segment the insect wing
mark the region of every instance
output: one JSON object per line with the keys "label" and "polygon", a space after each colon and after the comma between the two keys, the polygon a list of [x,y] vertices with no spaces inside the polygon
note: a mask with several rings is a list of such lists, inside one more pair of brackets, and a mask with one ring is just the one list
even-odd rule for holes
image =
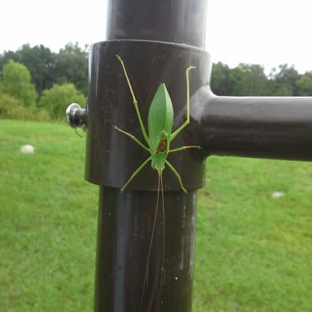
{"label": "insect wing", "polygon": [[148,117],[148,127],[150,144],[150,148],[151,154],[155,153],[158,147],[159,143],[165,134],[167,141],[167,149],[169,150],[171,130],[172,130],[173,118],[173,108],[170,96],[164,83],[162,83],[159,87],[152,101],[149,112]]}

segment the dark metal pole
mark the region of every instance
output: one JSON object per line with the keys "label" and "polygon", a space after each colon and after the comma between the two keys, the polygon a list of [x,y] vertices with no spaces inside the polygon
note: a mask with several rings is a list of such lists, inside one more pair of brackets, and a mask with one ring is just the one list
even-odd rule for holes
{"label": "dark metal pole", "polygon": [[[114,0],[109,0],[108,41],[92,45],[89,61],[89,91],[86,111],[81,111],[75,103],[68,108],[68,120],[72,126],[87,126],[86,181],[100,185],[100,195],[95,295],[95,312],[112,311],[116,312],[147,311],[191,311],[197,189],[205,184],[205,158],[210,155],[225,155],[302,160],[312,160],[312,101],[308,98],[215,97],[209,87],[211,66],[209,54],[202,49],[204,45],[207,0],[172,0]],[[143,120],[146,125],[148,110],[152,99],[160,83],[165,83],[171,96],[176,117],[174,127],[178,127],[185,119],[185,69],[192,64],[198,67],[190,77],[192,99],[191,104],[191,122],[173,142],[172,148],[185,145],[200,145],[203,149],[199,151],[189,150],[169,155],[169,160],[180,174],[188,193],[183,194],[175,176],[167,168],[164,172],[165,206],[165,237],[163,237],[162,224],[164,216],[159,208],[146,283],[144,279],[156,206],[157,174],[147,165],[122,194],[119,190],[134,171],[148,157],[148,153],[128,137],[114,130],[113,124],[143,139],[128,87],[115,54],[121,55],[126,65],[140,108]],[[162,256],[164,256],[164,269],[162,273]]]}
{"label": "dark metal pole", "polygon": [[[165,204],[165,260],[163,278],[160,271],[163,252],[162,222],[163,218],[161,208],[157,217],[157,225],[149,263],[148,278],[143,292],[144,278],[156,204],[157,174],[148,164],[123,193],[119,191],[134,170],[148,157],[148,153],[130,139],[114,130],[112,126],[117,125],[141,139],[142,135],[132,102],[131,96],[119,63],[114,55],[119,54],[125,62],[140,108],[143,120],[146,124],[148,110],[153,96],[160,83],[165,82],[171,96],[175,113],[175,127],[181,124],[185,118],[186,89],[185,78],[185,71],[188,66],[193,65],[197,66],[197,71],[191,75],[191,93],[201,86],[209,83],[211,67],[209,53],[199,49],[204,47],[207,1],[169,0],[150,1],[142,0],[111,0],[108,5],[109,15],[107,34],[108,41],[92,45],[89,63],[89,85],[86,126],[87,130],[86,180],[100,185],[100,196],[95,294],[95,312],[112,311],[143,311],[191,311],[197,188],[204,186],[205,160],[193,151],[187,151],[170,155],[169,159],[181,175],[188,193],[184,194],[181,190],[176,178],[167,168],[164,172]],[[174,142],[173,147],[192,144],[192,140],[186,140],[182,133]]]}
{"label": "dark metal pole", "polygon": [[[166,220],[176,220],[174,227],[166,226],[165,265],[165,276],[161,285],[161,272],[162,252],[160,252],[162,244],[162,233],[160,225],[156,228],[155,237],[149,266],[148,285],[145,286],[142,307],[141,302],[143,292],[144,276],[149,245],[151,239],[152,217],[155,211],[156,192],[150,192],[149,196],[145,196],[144,192],[136,191],[128,191],[124,195],[120,195],[119,189],[101,187],[100,198],[99,223],[97,254],[97,274],[95,306],[95,311],[191,311],[192,299],[191,295],[194,257],[195,225],[195,211],[186,207],[193,207],[197,200],[197,192],[193,191],[177,196],[177,192],[166,192],[165,199],[165,206],[171,208],[166,210]],[[162,222],[161,212],[158,216],[158,224]],[[179,209],[182,205],[186,209]]]}
{"label": "dark metal pole", "polygon": [[[113,129],[114,124],[143,140],[141,132],[129,89],[116,55],[121,55],[125,63],[137,97],[144,122],[146,123],[149,106],[160,83],[165,82],[173,102],[176,119],[176,127],[185,120],[186,85],[185,78],[185,70],[191,63],[199,68],[191,80],[191,88],[192,92],[209,81],[210,67],[209,54],[204,51],[188,46],[165,43],[129,40],[103,42],[93,45],[90,56],[90,80],[88,98],[86,177],[88,181],[101,185],[99,215],[95,307],[95,311],[140,311],[145,273],[156,205],[157,174],[148,164],[135,178],[122,194],[120,189],[135,170],[149,155],[145,150],[128,137]],[[188,150],[169,155],[169,160],[180,174],[188,193],[183,194],[177,179],[168,168],[163,173],[165,196],[165,260],[163,281],[160,285],[161,257],[163,253],[162,212],[160,208],[155,236],[152,245],[153,251],[149,263],[149,275],[144,291],[142,311],[191,311],[196,207],[197,189],[204,185],[205,161],[199,152]],[[186,139],[184,130],[173,142],[172,148],[192,144],[192,140]]]}
{"label": "dark metal pole", "polygon": [[200,48],[204,48],[206,33],[207,10],[208,0],[202,0],[191,1],[187,0],[162,0],[158,1],[148,0],[133,0],[129,1],[123,0],[110,0],[108,3],[108,13],[107,36],[107,40],[118,39],[133,39],[159,41],[189,45]]}

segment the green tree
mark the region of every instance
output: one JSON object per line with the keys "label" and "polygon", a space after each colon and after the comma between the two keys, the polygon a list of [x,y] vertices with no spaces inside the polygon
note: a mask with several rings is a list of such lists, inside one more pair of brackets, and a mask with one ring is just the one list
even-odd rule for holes
{"label": "green tree", "polygon": [[35,46],[32,49],[29,44],[25,44],[15,52],[12,51],[4,52],[3,56],[0,57],[0,69],[5,64],[11,59],[24,65],[28,68],[31,74],[32,78],[32,82],[35,86],[38,93],[41,95],[42,91],[45,89],[51,88],[56,79],[54,76],[55,60],[55,54],[52,53],[49,48],[44,47],[43,45]]}
{"label": "green tree", "polygon": [[221,63],[223,62],[218,62],[217,64],[213,64],[212,68],[211,79],[211,88],[213,92],[217,95],[221,96],[225,96],[230,94],[231,86],[230,86],[228,77],[230,72],[230,67],[229,69],[228,65]]}
{"label": "green tree", "polygon": [[248,96],[260,96],[267,95],[267,78],[264,72],[264,67],[260,65],[256,64],[248,64],[242,63],[238,65],[242,72],[241,87],[241,95]]}
{"label": "green tree", "polygon": [[299,96],[312,96],[312,72],[308,73],[306,73],[299,78],[296,82],[296,86],[297,90]]}
{"label": "green tree", "polygon": [[15,52],[11,51],[4,52],[0,57],[0,69],[11,60],[10,59],[23,64],[30,70],[33,84],[35,85],[37,92],[41,95],[43,90],[51,88],[54,83],[60,84],[67,83],[74,83],[77,89],[86,95],[87,91],[88,60],[87,45],[83,48],[79,47],[78,43],[69,43],[62,49],[60,49],[59,53],[52,53],[50,49],[40,45],[32,47],[28,44],[25,44]]}
{"label": "green tree", "polygon": [[[0,69],[2,70],[5,64],[10,60],[14,60],[14,61],[18,62],[16,55],[16,53],[12,51],[4,51],[2,55],[0,55]],[[0,79],[4,78],[3,77],[2,71],[0,73]]]}
{"label": "green tree", "polygon": [[264,68],[260,65],[255,65],[242,63],[238,66],[234,68],[230,69],[227,65],[220,62],[213,65],[212,71],[211,86],[213,92],[218,95],[231,96],[254,96],[267,95],[267,78],[264,72]]}
{"label": "green tree", "polygon": [[[296,82],[300,77],[299,73],[297,71],[294,67],[294,66],[289,67],[287,63],[283,65],[279,65],[279,71],[277,71],[274,67],[271,72],[270,76],[274,81],[275,79],[275,85],[274,83],[275,90],[273,90],[273,94],[275,95],[279,95],[297,96],[298,92]],[[288,94],[279,94],[282,92],[281,91]]]}
{"label": "green tree", "polygon": [[60,85],[54,84],[52,88],[48,90],[44,90],[41,98],[39,103],[39,107],[44,109],[50,114],[51,118],[56,119],[60,119],[64,120],[65,116],[65,112],[68,105],[74,102],[78,103],[83,105],[86,100],[84,95],[79,91],[76,88],[73,83],[68,83],[70,84],[66,84]]}
{"label": "green tree", "polygon": [[229,91],[229,96],[240,96],[244,95],[242,89],[243,91],[243,72],[242,70],[239,66],[231,69],[230,70],[228,77]]}
{"label": "green tree", "polygon": [[46,89],[51,88],[55,79],[54,75],[55,61],[55,57],[49,48],[45,48],[43,45],[35,46],[32,49],[29,44],[27,44],[22,46],[17,52],[18,61],[25,65],[30,71],[32,77],[32,81],[35,85],[38,92],[41,96],[43,90]]}
{"label": "green tree", "polygon": [[22,100],[26,107],[35,107],[38,96],[34,86],[31,82],[31,76],[29,70],[22,64],[10,60],[3,68],[2,75],[2,79],[0,82],[0,93],[5,93],[17,99]]}
{"label": "green tree", "polygon": [[81,91],[85,96],[87,93],[87,86],[88,64],[88,59],[87,46],[85,46],[85,49],[80,48],[77,42],[75,44],[69,43],[65,46],[65,48],[60,50],[56,56],[55,65],[55,76],[57,77],[56,82],[60,84],[67,83],[74,83],[77,89]]}

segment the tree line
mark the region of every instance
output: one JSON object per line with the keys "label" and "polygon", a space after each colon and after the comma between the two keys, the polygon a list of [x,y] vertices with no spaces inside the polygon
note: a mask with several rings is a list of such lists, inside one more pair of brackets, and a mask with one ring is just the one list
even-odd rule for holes
{"label": "tree line", "polygon": [[[88,46],[81,47],[76,43],[69,43],[57,53],[53,52],[48,48],[41,45],[32,47],[27,43],[16,51],[6,51],[0,55],[0,117],[16,116],[17,112],[23,111],[23,115],[28,114],[30,119],[36,116],[40,119],[63,119],[66,106],[72,102],[84,104],[87,93],[88,55]],[[211,89],[216,95],[233,96],[312,96],[312,71],[300,75],[293,66],[285,64],[272,69],[269,75],[265,74],[264,66],[258,65],[241,63],[236,68],[231,68],[222,62],[218,62],[212,66]]]}
{"label": "tree line", "polygon": [[32,47],[28,44],[24,44],[21,48],[16,51],[5,51],[0,57],[0,71],[3,67],[10,59],[26,66],[31,75],[31,81],[35,86],[37,92],[40,96],[44,90],[50,88],[55,84],[73,83],[79,91],[86,95],[87,91],[88,52],[88,46],[80,47],[77,42],[74,44],[70,42],[64,48],[60,49],[58,53],[53,52],[48,48],[41,45]]}
{"label": "tree line", "polygon": [[312,70],[300,75],[294,66],[288,66],[288,64],[280,65],[276,68],[273,68],[268,76],[265,74],[264,67],[259,65],[241,63],[236,68],[229,68],[229,66],[220,62],[213,64],[211,79],[211,89],[216,95],[233,96],[312,96]]}
{"label": "tree line", "polygon": [[77,44],[68,43],[64,48],[59,50],[59,53],[55,53],[42,45],[32,47],[28,44],[26,44],[16,51],[7,51],[0,55],[0,117],[5,118],[41,120],[64,120],[66,107],[74,101],[84,106],[86,100],[87,88],[87,76],[88,58],[87,45],[83,49]]}

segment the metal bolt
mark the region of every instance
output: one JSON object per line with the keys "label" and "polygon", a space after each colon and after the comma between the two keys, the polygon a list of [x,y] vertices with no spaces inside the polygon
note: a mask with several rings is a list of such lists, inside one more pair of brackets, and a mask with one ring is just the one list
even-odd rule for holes
{"label": "metal bolt", "polygon": [[82,127],[80,128],[85,128],[86,126],[85,118],[86,116],[86,110],[81,108],[81,106],[80,105],[76,103],[73,103],[69,105],[66,110],[66,116],[68,124],[73,128]]}

